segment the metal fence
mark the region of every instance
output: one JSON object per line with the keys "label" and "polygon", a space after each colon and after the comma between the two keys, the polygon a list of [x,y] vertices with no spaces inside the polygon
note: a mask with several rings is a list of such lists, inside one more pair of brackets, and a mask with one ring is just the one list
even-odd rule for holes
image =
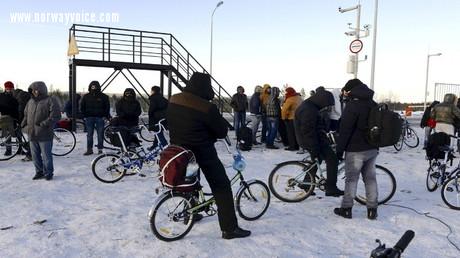
{"label": "metal fence", "polygon": [[444,95],[448,93],[452,93],[456,95],[458,97],[460,97],[460,84],[439,83],[435,83],[434,94],[434,100],[436,100],[442,102],[444,98]]}

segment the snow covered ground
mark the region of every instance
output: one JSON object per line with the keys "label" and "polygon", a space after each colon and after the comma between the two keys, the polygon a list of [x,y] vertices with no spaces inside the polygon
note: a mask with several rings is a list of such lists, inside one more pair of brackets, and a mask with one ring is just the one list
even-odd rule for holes
{"label": "snow covered ground", "polygon": [[[129,176],[114,184],[105,184],[96,180],[91,173],[90,164],[95,155],[88,157],[82,156],[85,144],[85,135],[78,135],[78,148],[66,157],[55,157],[55,179],[49,182],[43,180],[31,181],[34,173],[32,163],[24,163],[18,158],[0,163],[0,228],[11,228],[0,231],[0,257],[369,257],[370,251],[376,247],[375,239],[379,238],[391,247],[408,228],[415,231],[415,238],[406,250],[404,257],[459,257],[460,253],[445,239],[450,230],[439,222],[410,210],[393,206],[380,206],[377,221],[369,221],[366,217],[366,208],[358,204],[353,208],[353,220],[347,220],[333,214],[332,209],[339,206],[341,198],[325,197],[323,192],[317,191],[318,195],[299,203],[284,203],[273,197],[267,213],[257,221],[249,222],[239,218],[239,223],[243,228],[252,230],[252,235],[246,239],[222,240],[216,217],[205,218],[195,225],[192,230],[184,239],[170,243],[160,241],[151,233],[147,213],[157,197],[154,190],[158,185],[157,180],[150,177]],[[377,162],[390,169],[397,179],[397,191],[390,203],[410,207],[438,218],[449,224],[454,231],[450,238],[460,246],[460,228],[459,211],[451,210],[442,202],[439,190],[432,193],[427,192],[425,185],[427,163],[424,159],[424,153],[420,146],[416,149],[405,148],[397,154],[392,147],[382,149]],[[301,159],[302,155],[282,150],[267,150],[259,147],[244,153],[247,161],[246,178],[258,178],[266,182],[271,169],[281,161]],[[222,145],[217,144],[224,165],[231,164],[231,157]],[[228,168],[228,175],[233,175],[232,169]],[[36,222],[45,220],[42,224]]]}

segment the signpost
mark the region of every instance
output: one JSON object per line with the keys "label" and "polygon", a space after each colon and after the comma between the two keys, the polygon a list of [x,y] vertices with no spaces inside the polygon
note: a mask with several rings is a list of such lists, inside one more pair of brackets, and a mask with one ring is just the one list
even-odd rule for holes
{"label": "signpost", "polygon": [[359,53],[362,49],[363,47],[363,43],[360,39],[357,39],[353,40],[350,44],[349,48],[350,52],[351,52],[355,54]]}

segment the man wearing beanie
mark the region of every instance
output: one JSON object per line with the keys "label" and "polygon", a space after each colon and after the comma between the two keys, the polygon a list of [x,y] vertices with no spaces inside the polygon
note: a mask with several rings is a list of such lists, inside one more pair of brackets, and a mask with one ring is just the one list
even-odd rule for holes
{"label": "man wearing beanie", "polygon": [[345,191],[340,208],[335,208],[334,213],[345,218],[352,218],[352,211],[353,201],[356,195],[358,181],[360,174],[363,176],[367,199],[366,205],[368,219],[372,220],[377,218],[377,204],[378,190],[377,186],[375,164],[379,149],[368,143],[365,133],[370,110],[377,104],[372,100],[374,92],[370,89],[358,79],[354,79],[348,81],[341,91],[348,101],[341,117],[339,133],[336,150],[338,159],[342,159],[345,151]]}
{"label": "man wearing beanie", "polygon": [[89,93],[85,94],[82,99],[80,104],[81,112],[84,118],[87,131],[87,151],[82,155],[89,155],[93,154],[93,141],[94,129],[96,129],[97,135],[98,144],[97,146],[99,155],[100,153],[101,155],[103,147],[103,143],[104,117],[108,119],[110,118],[110,106],[109,97],[105,94],[101,92],[101,87],[98,81],[93,81],[89,84],[88,89]]}
{"label": "man wearing beanie", "polygon": [[[0,94],[0,121],[1,137],[5,138],[14,133],[14,121],[18,119],[18,103],[14,97],[12,93],[14,89],[14,84],[10,81],[4,82],[4,92]],[[0,156],[4,156],[5,158],[12,155],[12,150],[11,145],[7,144],[11,142],[11,139],[9,139],[6,145],[0,146]]]}
{"label": "man wearing beanie", "polygon": [[54,171],[52,151],[53,140],[54,134],[53,130],[56,123],[61,117],[60,112],[61,109],[56,99],[48,95],[47,87],[45,83],[41,81],[36,81],[29,86],[32,91],[32,97],[25,107],[24,118],[21,124],[22,127],[29,138],[32,158],[35,168],[35,175],[32,180],[35,180],[44,178],[49,181],[53,179]]}

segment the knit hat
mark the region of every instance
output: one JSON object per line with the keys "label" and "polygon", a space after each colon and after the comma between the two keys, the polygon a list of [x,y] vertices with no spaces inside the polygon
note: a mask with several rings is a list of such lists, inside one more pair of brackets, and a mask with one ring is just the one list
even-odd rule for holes
{"label": "knit hat", "polygon": [[351,89],[359,85],[360,85],[364,84],[358,79],[352,79],[348,81],[342,89],[341,91],[351,91]]}
{"label": "knit hat", "polygon": [[285,95],[285,99],[286,99],[293,96],[297,95],[297,93],[294,88],[290,87],[288,87],[287,89],[286,87],[285,93],[286,91]]}
{"label": "knit hat", "polygon": [[10,81],[8,81],[4,83],[4,88],[7,89],[14,89],[14,84]]}

